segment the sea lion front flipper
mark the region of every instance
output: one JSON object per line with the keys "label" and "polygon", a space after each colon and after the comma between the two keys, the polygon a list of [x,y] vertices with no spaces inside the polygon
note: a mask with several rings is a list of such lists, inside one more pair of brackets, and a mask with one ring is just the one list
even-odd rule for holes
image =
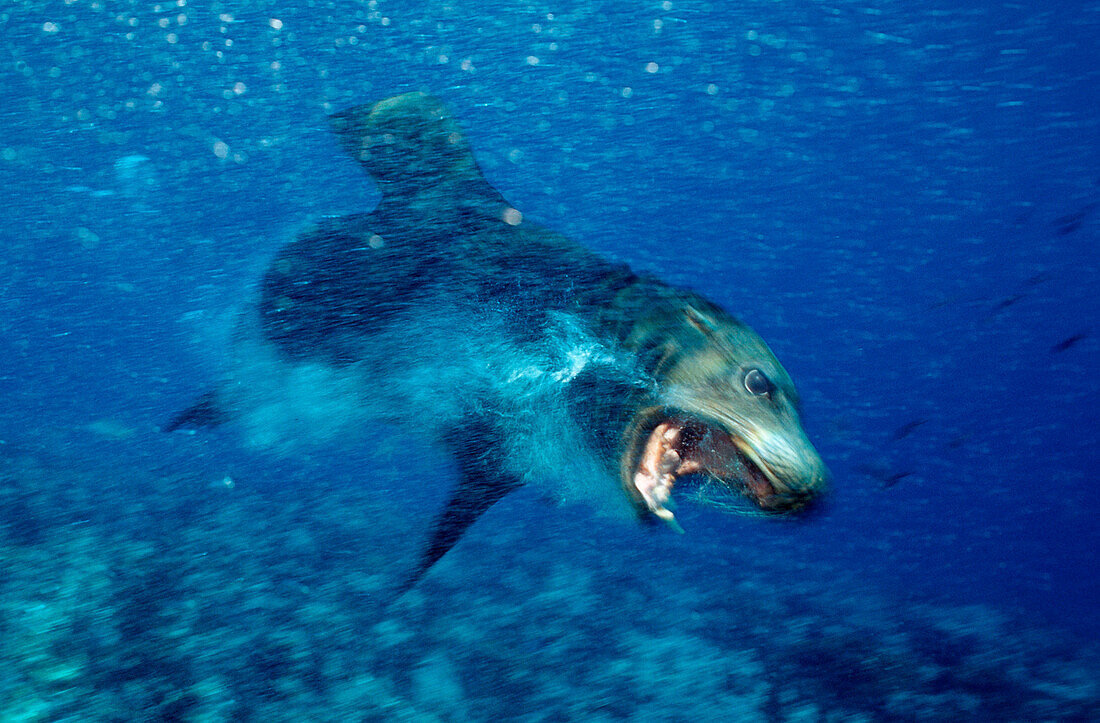
{"label": "sea lion front flipper", "polygon": [[449,446],[455,458],[460,476],[459,482],[443,510],[435,519],[429,539],[416,568],[400,588],[401,594],[414,586],[428,570],[456,544],[468,528],[495,503],[522,485],[521,481],[498,467],[499,461],[491,455],[486,427],[476,424],[463,428],[461,440],[453,439]]}

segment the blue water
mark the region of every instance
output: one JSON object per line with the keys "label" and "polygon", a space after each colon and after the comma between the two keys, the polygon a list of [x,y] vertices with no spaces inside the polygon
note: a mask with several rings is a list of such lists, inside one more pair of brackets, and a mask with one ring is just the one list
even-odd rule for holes
{"label": "blue water", "polygon": [[[317,484],[356,499],[382,480],[391,511],[383,527],[412,547],[449,484],[443,463],[411,435],[382,441],[427,457],[409,469],[363,475],[371,451],[333,446],[302,458],[280,459],[242,449],[231,433],[162,436],[157,427],[215,380],[224,367],[233,318],[272,254],[313,218],[370,209],[377,193],[329,136],[324,117],[341,108],[418,88],[441,96],[464,126],[487,177],[524,214],[595,249],[708,295],[752,325],[771,344],[802,392],[806,426],[836,479],[824,510],[795,525],[683,508],[684,539],[614,528],[578,509],[556,510],[522,495],[493,511],[463,544],[472,552],[513,537],[482,570],[448,566],[415,610],[392,613],[416,635],[431,639],[431,613],[454,615],[487,573],[502,580],[492,603],[506,613],[557,584],[521,575],[577,556],[578,576],[671,577],[677,594],[746,596],[787,589],[810,611],[850,601],[850,626],[886,636],[888,627],[856,603],[872,597],[902,617],[927,609],[996,611],[1008,620],[991,635],[1037,629],[1086,649],[1100,640],[1096,434],[1100,426],[1100,44],[1100,2],[704,2],[380,2],[160,4],[14,2],[0,7],[0,439],[7,472],[42,531],[3,539],[10,560],[63,545],[52,525],[88,525],[86,559],[124,560],[138,580],[165,552],[203,543],[175,536],[172,506],[154,505],[161,532],[151,532],[116,506],[150,488],[143,475],[188,475],[214,486],[227,475],[262,500],[239,511],[273,510],[297,493],[319,504],[292,517],[323,546],[325,514],[356,516],[354,506],[325,511]],[[470,690],[481,673],[414,641],[409,674],[364,654],[362,674],[392,681],[396,694],[447,720],[490,715]],[[40,720],[171,717],[148,695],[127,715],[73,703],[32,675],[29,683],[3,679],[5,707],[31,688],[44,702]],[[502,715],[517,715],[536,680],[556,680],[590,653],[568,648],[529,670],[505,655],[490,677],[526,681],[501,690]],[[689,606],[659,586],[622,590],[622,615],[641,607],[659,619],[680,617]],[[51,517],[51,478],[77,490],[81,515]],[[109,552],[129,534],[160,541],[151,556]],[[323,575],[332,606],[357,604],[345,577]],[[602,715],[662,717],[634,694]],[[554,607],[562,630],[591,624],[591,611]],[[517,641],[476,615],[465,625],[506,647]],[[319,660],[342,644],[339,631],[302,646]],[[3,625],[20,626],[12,611],[27,589],[8,581]],[[426,694],[433,679],[465,679],[468,709],[454,690]],[[755,712],[781,720],[799,709],[779,695]],[[303,692],[324,719],[340,719],[337,699]],[[131,483],[95,499],[104,474]],[[268,699],[226,682],[226,700]],[[148,655],[169,657],[179,639],[166,635]],[[32,654],[0,646],[0,655],[17,668]],[[598,676],[581,676],[572,697],[597,689]],[[226,702],[206,719],[250,715]],[[248,615],[243,592],[226,616]],[[399,578],[379,554],[375,573]],[[258,663],[241,674],[278,677]],[[587,717],[558,707],[561,720]],[[289,662],[278,675],[301,678]]]}

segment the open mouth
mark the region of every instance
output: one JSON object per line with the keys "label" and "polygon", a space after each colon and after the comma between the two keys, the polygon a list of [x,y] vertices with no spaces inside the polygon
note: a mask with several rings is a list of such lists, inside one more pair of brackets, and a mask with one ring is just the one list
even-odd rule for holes
{"label": "open mouth", "polygon": [[640,433],[635,451],[635,465],[625,481],[633,498],[639,498],[655,516],[678,528],[670,507],[672,488],[680,478],[694,475],[701,482],[695,487],[696,495],[702,502],[737,510],[736,500],[747,500],[759,510],[772,513],[790,512],[806,507],[812,496],[807,492],[791,489],[766,465],[748,442],[716,426],[698,420],[674,417],[656,421],[647,435]]}

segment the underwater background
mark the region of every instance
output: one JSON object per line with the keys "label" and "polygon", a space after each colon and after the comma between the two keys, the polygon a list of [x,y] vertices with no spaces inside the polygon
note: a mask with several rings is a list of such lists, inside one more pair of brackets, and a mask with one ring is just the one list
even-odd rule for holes
{"label": "underwater background", "polygon": [[[119,720],[1100,720],[1097,439],[1100,403],[1100,1],[908,2],[873,0],[364,2],[5,1],[0,16],[0,721]],[[705,294],[756,328],[799,384],[807,429],[835,477],[825,506],[802,520],[735,517],[684,502],[677,515],[688,534],[610,522],[583,506],[555,506],[521,490],[490,511],[412,593],[390,605],[385,595],[406,572],[454,478],[442,456],[410,430],[379,429],[367,445],[339,440],[279,456],[248,448],[232,430],[166,435],[159,428],[223,372],[235,317],[277,249],[313,219],[371,209],[378,193],[327,131],[327,114],[415,89],[441,96],[465,129],[488,179],[525,215],[600,252]]]}

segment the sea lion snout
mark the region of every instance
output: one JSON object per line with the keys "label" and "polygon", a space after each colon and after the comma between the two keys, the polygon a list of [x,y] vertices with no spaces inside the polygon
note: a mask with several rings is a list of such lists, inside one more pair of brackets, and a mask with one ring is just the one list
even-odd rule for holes
{"label": "sea lion snout", "polygon": [[800,425],[788,426],[780,429],[746,437],[750,440],[741,445],[742,451],[767,477],[773,488],[774,500],[762,507],[779,511],[795,511],[807,505],[826,491],[831,476],[822,458],[806,436]]}

